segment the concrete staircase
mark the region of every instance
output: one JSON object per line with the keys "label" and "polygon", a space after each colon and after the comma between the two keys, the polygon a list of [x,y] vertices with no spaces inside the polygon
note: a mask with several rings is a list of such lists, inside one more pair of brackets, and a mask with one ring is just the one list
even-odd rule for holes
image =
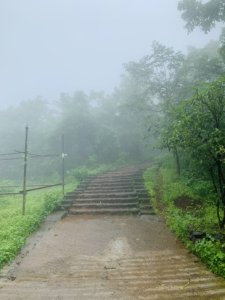
{"label": "concrete staircase", "polygon": [[71,192],[66,195],[62,204],[62,208],[68,211],[68,215],[89,214],[154,214],[153,210],[150,204],[150,199],[147,191],[144,186],[143,178],[142,177],[143,169],[137,168],[126,168],[122,170],[110,172],[94,177],[90,177],[83,181],[77,189],[73,192]]}

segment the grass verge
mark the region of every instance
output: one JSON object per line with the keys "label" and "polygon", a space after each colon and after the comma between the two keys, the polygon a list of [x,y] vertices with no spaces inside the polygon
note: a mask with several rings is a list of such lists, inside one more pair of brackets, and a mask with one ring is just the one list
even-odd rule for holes
{"label": "grass verge", "polygon": [[[167,164],[162,164],[153,167],[147,170],[144,175],[145,183],[148,190],[151,196],[153,206],[156,212],[164,217],[168,226],[186,246],[191,251],[197,255],[208,267],[213,272],[225,278],[225,232],[219,229],[217,222],[215,202],[214,196],[211,192],[211,186],[209,182],[205,181],[193,181],[184,176],[177,178],[174,168]],[[191,240],[193,232],[204,232],[204,238]]]}
{"label": "grass verge", "polygon": [[62,199],[62,193],[59,188],[55,188],[55,189],[47,192],[39,191],[28,194],[27,198],[26,209],[26,213],[23,217],[22,212],[22,196],[10,196],[0,198],[0,268],[13,259],[17,255],[21,248],[25,243],[28,236],[38,228],[46,216],[54,210]]}

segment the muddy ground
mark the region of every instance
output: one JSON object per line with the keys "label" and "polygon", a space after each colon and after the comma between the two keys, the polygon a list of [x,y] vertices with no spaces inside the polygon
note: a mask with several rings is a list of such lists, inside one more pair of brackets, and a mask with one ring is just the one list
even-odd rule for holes
{"label": "muddy ground", "polygon": [[167,228],[163,220],[155,216],[144,217],[132,216],[71,216],[55,222],[60,215],[50,216],[40,231],[30,239],[27,246],[15,262],[1,272],[0,289],[0,299],[22,299],[75,299],[79,300],[86,299],[125,299],[225,299],[225,281],[210,273],[198,260],[194,255],[190,254]]}

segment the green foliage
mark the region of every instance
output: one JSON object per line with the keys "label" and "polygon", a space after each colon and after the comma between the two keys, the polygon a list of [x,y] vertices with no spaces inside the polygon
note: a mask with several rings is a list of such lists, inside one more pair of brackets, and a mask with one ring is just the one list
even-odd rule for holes
{"label": "green foliage", "polygon": [[[197,0],[183,0],[179,2],[178,7],[179,10],[182,11],[182,17],[186,23],[185,27],[189,32],[193,31],[196,27],[200,27],[207,34],[214,26],[215,28],[216,23],[220,22],[225,23],[225,9],[223,0],[210,0],[206,2],[201,1]],[[220,38],[220,46],[219,53],[225,62],[225,31],[223,27]]]}
{"label": "green foliage", "polygon": [[81,167],[70,171],[70,175],[74,176],[75,179],[79,181],[81,181],[89,176],[89,171],[87,167]]}
{"label": "green foliage", "polygon": [[[183,101],[178,105],[176,105],[171,113],[171,118],[166,129],[164,129],[163,138],[163,144],[170,149],[181,149],[190,156],[191,160],[195,162],[195,168],[202,168],[203,174],[208,173],[209,178],[211,178],[211,184],[213,187],[218,199],[220,199],[215,202],[218,212],[221,204],[224,212],[225,202],[225,145],[225,96],[224,94],[225,78],[223,77],[209,84],[204,85],[201,89],[197,90],[195,94],[192,98]],[[218,221],[221,227],[224,227],[225,223],[225,215],[223,212],[221,218],[218,213]]]}
{"label": "green foliage", "polygon": [[[36,192],[28,195],[27,200],[26,215],[22,217],[22,199],[20,196],[0,198],[0,268],[16,256],[30,234],[37,229],[45,217],[56,208],[58,204],[61,200],[62,196],[61,192],[57,188],[55,190],[47,193],[45,192]],[[7,201],[7,205],[2,205],[5,201]]]}
{"label": "green foliage", "polygon": [[44,213],[47,215],[56,209],[59,204],[62,200],[62,196],[61,192],[51,192],[53,191],[46,193],[46,195],[44,197]]}
{"label": "green foliage", "polygon": [[183,241],[187,241],[187,238],[189,234],[189,226],[192,225],[197,225],[195,221],[197,221],[194,217],[189,214],[185,214],[181,212],[182,211],[178,209],[173,205],[169,205],[166,210],[166,214],[167,218],[166,219],[167,223],[170,227],[176,234],[179,238],[179,239]]}
{"label": "green foliage", "polygon": [[203,31],[207,33],[211,30],[211,28],[215,26],[216,22],[224,22],[225,18],[224,0],[210,0],[204,3],[202,2],[204,1],[194,0],[181,0],[178,5],[178,9],[182,11],[182,16],[183,18],[186,22],[186,27],[189,31],[193,31],[195,27],[199,26]]}
{"label": "green foliage", "polygon": [[151,203],[155,211],[160,214],[159,209],[158,211],[157,201],[157,199],[158,201],[156,193],[157,194],[156,190],[157,182],[156,176],[158,169],[158,168],[154,166],[146,170],[143,175],[144,180],[145,184],[145,186],[149,194],[151,199]]}
{"label": "green foliage", "polygon": [[[153,199],[154,208],[157,208],[158,212],[164,216],[168,225],[172,229],[182,242],[193,252],[215,273],[225,278],[225,244],[213,238],[213,234],[221,232],[216,225],[217,225],[217,218],[215,209],[210,198],[215,196],[212,191],[210,194],[210,188],[208,191],[209,182],[201,180],[198,187],[198,181],[190,180],[186,176],[177,177],[175,170],[168,158],[167,160],[147,170],[144,176],[146,186],[150,192]],[[207,234],[206,238],[196,242],[192,242],[189,237],[192,230],[206,232]],[[176,199],[185,197],[186,196],[193,200],[192,201],[191,206],[181,209],[176,206]],[[199,200],[201,200],[201,204],[199,207]],[[203,191],[205,187],[207,191]],[[158,202],[162,202],[160,206]],[[204,196],[208,193],[207,197]]]}
{"label": "green foliage", "polygon": [[202,239],[202,240],[191,245],[191,247],[190,247],[194,253],[198,255],[201,259],[212,271],[221,276],[225,278],[225,256],[224,247],[225,245],[221,245],[221,243],[212,238],[208,237],[207,239]]}
{"label": "green foliage", "polygon": [[157,42],[153,42],[150,54],[146,55],[137,62],[130,62],[125,65],[125,70],[126,72],[120,87],[119,93],[122,98],[122,104],[125,109],[133,113],[133,116],[139,120],[148,131],[148,135],[157,135],[163,122],[162,117],[163,117],[161,104],[173,98],[174,92],[179,85],[175,81],[177,71],[182,65],[184,61],[184,55],[181,53],[176,51],[172,48],[169,48]]}

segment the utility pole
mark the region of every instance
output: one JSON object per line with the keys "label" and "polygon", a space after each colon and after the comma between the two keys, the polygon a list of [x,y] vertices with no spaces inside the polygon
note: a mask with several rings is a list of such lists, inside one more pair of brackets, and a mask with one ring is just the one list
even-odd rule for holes
{"label": "utility pole", "polygon": [[22,215],[25,215],[26,201],[26,187],[27,171],[27,165],[28,149],[28,134],[29,128],[30,127],[26,126],[25,131],[25,142],[24,159],[24,166],[23,183],[23,200]]}
{"label": "utility pole", "polygon": [[66,154],[64,153],[65,151],[65,145],[64,138],[64,134],[62,134],[62,187],[63,197],[65,193],[65,158]]}

